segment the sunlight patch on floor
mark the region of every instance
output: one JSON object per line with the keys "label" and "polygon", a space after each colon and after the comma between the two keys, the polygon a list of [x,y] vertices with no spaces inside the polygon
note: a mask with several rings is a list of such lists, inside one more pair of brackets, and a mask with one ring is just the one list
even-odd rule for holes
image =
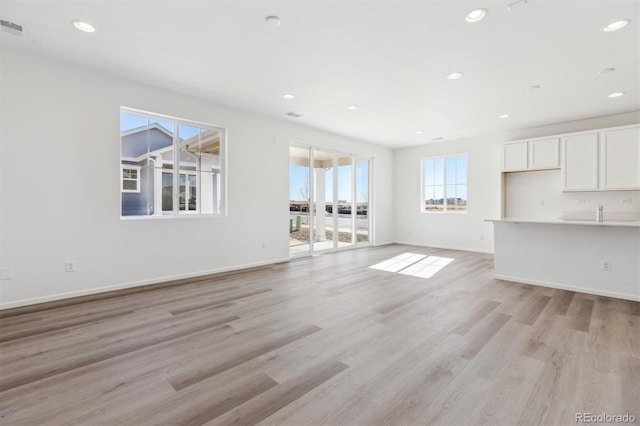
{"label": "sunlight patch on floor", "polygon": [[370,268],[375,269],[423,278],[430,278],[455,259],[436,256],[430,256],[421,254],[409,253],[404,253],[392,258],[371,266]]}

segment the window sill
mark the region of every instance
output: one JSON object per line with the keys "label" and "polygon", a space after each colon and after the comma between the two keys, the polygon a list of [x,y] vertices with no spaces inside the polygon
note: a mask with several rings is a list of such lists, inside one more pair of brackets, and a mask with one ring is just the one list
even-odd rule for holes
{"label": "window sill", "polygon": [[165,215],[135,216],[120,216],[120,220],[127,221],[150,220],[159,220],[194,219],[208,219],[223,218],[227,215],[221,213],[217,214],[200,214],[190,213],[192,214],[169,215]]}
{"label": "window sill", "polygon": [[443,215],[443,214],[462,215],[468,214],[468,210],[464,210],[466,211],[422,211],[419,213],[424,214]]}

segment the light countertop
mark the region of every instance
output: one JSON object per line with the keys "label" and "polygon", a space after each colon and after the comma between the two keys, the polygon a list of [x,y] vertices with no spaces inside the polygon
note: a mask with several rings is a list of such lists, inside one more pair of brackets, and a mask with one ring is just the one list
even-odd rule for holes
{"label": "light countertop", "polygon": [[605,220],[604,222],[600,222],[585,220],[540,219],[512,218],[505,218],[503,219],[489,219],[484,221],[493,222],[511,223],[520,224],[539,224],[562,225],[600,226],[629,227],[636,228],[640,228],[640,220]]}

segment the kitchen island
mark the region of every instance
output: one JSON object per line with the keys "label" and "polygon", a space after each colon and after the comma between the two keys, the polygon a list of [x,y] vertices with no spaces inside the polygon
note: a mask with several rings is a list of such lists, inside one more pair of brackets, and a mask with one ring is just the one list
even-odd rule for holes
{"label": "kitchen island", "polygon": [[601,223],[592,221],[539,220],[517,219],[488,220],[494,224],[495,263],[495,278],[510,281],[544,286],[600,295],[640,301],[640,221],[605,221]]}

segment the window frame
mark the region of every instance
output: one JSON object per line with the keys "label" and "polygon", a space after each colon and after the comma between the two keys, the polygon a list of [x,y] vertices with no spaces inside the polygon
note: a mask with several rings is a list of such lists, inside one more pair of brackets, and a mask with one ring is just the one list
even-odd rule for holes
{"label": "window frame", "polygon": [[[120,188],[122,193],[140,193],[140,182],[141,178],[140,174],[141,168],[140,166],[121,164],[121,174],[120,178],[121,182]],[[124,189],[124,184],[125,180],[124,173],[125,169],[130,170],[136,170],[136,180],[128,178],[126,181],[136,181],[136,189]]]}
{"label": "window frame", "polygon": [[[467,153],[460,153],[458,154],[451,154],[425,157],[421,158],[420,163],[421,172],[420,193],[420,212],[427,214],[468,214],[469,208],[469,157]],[[456,158],[459,157],[466,157],[467,190],[466,209],[464,210],[448,210],[447,193],[447,170],[446,166],[448,158]],[[443,210],[439,211],[435,210],[425,210],[425,164],[426,160],[438,160],[443,159]]]}
{"label": "window frame", "polygon": [[[141,220],[193,218],[219,218],[226,217],[228,213],[227,207],[228,189],[227,139],[228,129],[222,126],[138,109],[122,106],[119,110],[119,124],[122,114],[129,114],[136,115],[151,119],[170,121],[174,124],[172,149],[174,153],[173,158],[174,167],[172,169],[174,194],[173,203],[175,207],[172,211],[162,209],[162,205],[154,210],[160,214],[144,215],[122,215],[122,194],[120,198],[120,220]],[[198,206],[197,210],[179,210],[179,175],[190,171],[180,170],[179,147],[180,142],[179,129],[180,125],[189,126],[218,131],[220,136],[219,170],[217,171],[219,182],[218,188],[219,192],[217,212],[211,213],[201,213],[199,204],[201,200],[197,200]],[[122,141],[120,137],[120,161],[122,167],[128,167],[121,162],[128,160],[122,157]],[[140,181],[136,192],[140,194]],[[122,190],[122,171],[121,173],[120,186]],[[140,180],[140,171],[137,176]],[[139,166],[130,165],[131,168]]]}

